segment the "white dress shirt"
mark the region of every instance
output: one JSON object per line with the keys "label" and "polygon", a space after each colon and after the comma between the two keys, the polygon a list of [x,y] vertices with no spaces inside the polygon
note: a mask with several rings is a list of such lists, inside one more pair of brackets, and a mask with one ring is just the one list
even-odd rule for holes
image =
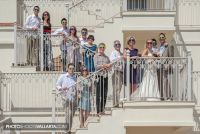
{"label": "white dress shirt", "polygon": [[52,35],[65,34],[67,36],[69,31],[68,28],[62,28],[64,27],[57,29],[52,33]]}
{"label": "white dress shirt", "polygon": [[87,44],[87,39],[85,40],[81,37],[79,38],[81,46],[85,46],[83,45]]}
{"label": "white dress shirt", "polygon": [[109,58],[110,58],[111,63],[117,62],[117,64],[118,65],[114,66],[114,70],[121,71],[122,73],[123,69],[123,63],[120,59],[120,61],[118,61],[122,56],[123,54],[120,52],[116,50],[115,49],[112,53],[111,51],[111,54]]}
{"label": "white dress shirt", "polygon": [[25,28],[30,29],[35,28],[33,27],[37,28],[40,28],[41,18],[37,16],[36,17],[33,13],[33,15],[28,16],[26,20],[25,27]]}
{"label": "white dress shirt", "polygon": [[120,59],[120,58],[122,55],[122,53],[121,53],[116,50],[115,49],[112,53],[111,51],[110,60],[111,62],[115,62],[116,60]]}
{"label": "white dress shirt", "polygon": [[[56,84],[56,88],[60,91],[62,91],[62,95],[68,100],[73,101],[75,99],[76,91],[76,86],[75,86],[77,79],[75,75],[69,75],[69,73],[64,73],[66,74],[61,74],[61,75],[58,79]],[[65,90],[63,90],[63,88],[68,88]]]}
{"label": "white dress shirt", "polygon": [[159,50],[160,56],[162,56],[166,49],[166,46],[169,44],[165,43],[163,44],[161,44]]}

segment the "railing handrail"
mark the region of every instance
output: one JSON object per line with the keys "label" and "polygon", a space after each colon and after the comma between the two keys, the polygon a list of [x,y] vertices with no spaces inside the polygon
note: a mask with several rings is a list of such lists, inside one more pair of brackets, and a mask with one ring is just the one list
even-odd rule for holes
{"label": "railing handrail", "polygon": [[[100,72],[103,71],[107,71],[103,68],[91,74],[85,78],[81,80],[83,81],[90,78],[91,77],[96,75]],[[120,61],[121,60],[123,60],[123,57],[122,57],[117,60],[111,63],[111,65],[112,65]],[[70,88],[75,86],[81,82],[82,81],[79,81],[69,87]],[[60,94],[59,92],[58,94]],[[61,93],[62,93],[62,92],[61,91]]]}
{"label": "railing handrail", "polygon": [[81,1],[77,3],[70,7],[69,6],[69,10],[70,10],[75,7],[81,4],[85,1],[88,1],[86,0],[81,0]]}
{"label": "railing handrail", "polygon": [[[80,43],[76,41],[74,41],[67,36],[64,38],[68,38],[66,39],[76,44],[77,45],[78,45],[84,48],[85,49],[86,49],[91,52],[94,53],[95,53],[95,52],[86,47]],[[61,35],[55,35],[49,34],[51,36],[63,36]],[[48,36],[48,34],[46,34],[44,35]]]}
{"label": "railing handrail", "polygon": [[[139,4],[130,4],[132,2],[133,3],[135,2],[135,0],[131,0],[131,2],[128,1],[128,0],[125,1],[128,2],[124,5],[126,5],[126,10],[129,11],[139,11],[137,10],[142,11],[146,11],[144,12],[149,11],[161,11],[174,12],[176,9],[175,4],[175,0],[173,1],[173,5],[169,5],[171,6],[167,8],[164,6],[165,7],[159,6],[157,5],[161,4],[160,5],[164,2],[155,0],[153,0],[148,3],[149,2],[146,2],[138,1]],[[167,6],[169,6],[168,4]],[[129,7],[130,6],[132,7]],[[151,7],[152,6],[154,7]]]}
{"label": "railing handrail", "polygon": [[[76,41],[74,41],[68,37],[67,36],[64,38],[68,38],[66,39],[68,40],[78,45],[79,45],[85,49],[86,49],[91,52],[94,53],[95,53],[95,52],[89,49],[80,43]],[[24,27],[16,26],[21,29],[17,29],[17,31],[21,30],[22,31],[36,31],[31,29],[29,29]],[[55,35],[51,33],[52,34],[45,34],[45,36],[54,36],[52,37],[63,36],[58,34],[59,35]],[[36,30],[39,31],[40,31],[40,29]],[[43,32],[42,35],[44,35]]]}
{"label": "railing handrail", "polygon": [[[188,58],[180,57],[139,57],[134,59],[137,59],[135,60],[140,59],[186,59]],[[97,74],[102,71],[107,71],[103,68],[93,73],[82,80],[83,81]],[[112,65],[122,60],[124,60],[124,57],[122,57],[117,60],[111,63],[111,65]],[[69,88],[73,87],[82,81],[78,81],[80,82],[77,82],[69,87]]]}
{"label": "railing handrail", "polygon": [[[87,11],[90,12],[91,12],[95,15],[99,17],[101,17],[101,19],[105,21],[105,18],[95,13],[95,11],[89,10]],[[82,6],[86,8],[83,4]]]}
{"label": "railing handrail", "polygon": [[121,11],[112,16],[106,19],[102,22],[94,26],[93,29],[94,29],[100,25],[105,23],[109,20],[114,18],[118,15],[120,15],[121,18],[121,13],[124,11]]}

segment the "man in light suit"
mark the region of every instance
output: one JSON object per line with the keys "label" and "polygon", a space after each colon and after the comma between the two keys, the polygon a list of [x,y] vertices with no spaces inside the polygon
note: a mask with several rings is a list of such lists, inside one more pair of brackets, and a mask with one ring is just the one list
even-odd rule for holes
{"label": "man in light suit", "polygon": [[[173,69],[172,69],[170,64],[168,58],[164,63],[162,62],[159,69],[157,70],[158,82],[160,94],[161,100],[166,100],[164,99],[171,100],[172,100],[172,96],[173,97],[171,93],[172,92],[171,89],[169,81],[168,76],[173,73]],[[158,53],[157,56],[160,57],[174,57],[174,46],[167,43],[166,40],[166,35],[164,33],[160,33],[159,36],[160,45],[158,49]],[[166,65],[168,66],[164,66],[164,64]],[[163,60],[162,58],[161,61]]]}

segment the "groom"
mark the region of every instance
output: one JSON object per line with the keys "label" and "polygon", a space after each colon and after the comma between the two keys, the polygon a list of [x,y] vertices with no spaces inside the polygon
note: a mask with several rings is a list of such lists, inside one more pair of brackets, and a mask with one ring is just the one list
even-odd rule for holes
{"label": "groom", "polygon": [[[160,65],[162,66],[158,69],[157,70],[158,83],[161,99],[162,100],[166,100],[164,99],[171,100],[172,100],[172,96],[173,97],[171,93],[172,92],[171,89],[170,84],[168,79],[168,75],[173,73],[173,71],[170,65],[166,67],[165,68],[163,64]],[[174,57],[174,46],[167,43],[166,40],[166,35],[164,33],[160,33],[159,36],[160,45],[158,49],[158,57]],[[168,60],[166,60],[164,64],[168,64]],[[162,60],[161,58],[160,60]]]}

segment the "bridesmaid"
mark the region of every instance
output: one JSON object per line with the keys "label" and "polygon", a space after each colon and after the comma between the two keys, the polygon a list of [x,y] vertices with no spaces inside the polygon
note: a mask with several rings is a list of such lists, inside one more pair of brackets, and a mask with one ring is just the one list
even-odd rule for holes
{"label": "bridesmaid", "polygon": [[78,96],[79,100],[78,107],[80,110],[80,128],[84,127],[84,124],[88,117],[91,110],[91,100],[92,88],[92,84],[90,79],[86,77],[89,75],[88,69],[87,71],[87,68],[83,68],[81,72],[81,76],[78,78],[78,82],[79,84],[77,85],[78,91]]}
{"label": "bridesmaid", "polygon": [[[127,50],[129,50],[130,54],[130,60],[133,61],[138,57],[138,49],[135,48],[135,46],[136,42],[135,37],[132,36],[132,38],[131,36],[127,42],[127,46],[128,44],[127,48],[124,49],[124,51],[123,55],[125,60],[127,59]],[[136,79],[137,73],[137,69],[132,67],[134,66],[132,65],[135,63],[133,63],[131,64],[130,65],[130,81],[129,81],[131,85],[130,88],[130,95],[136,90],[137,86],[137,77]],[[126,79],[126,75],[125,77],[125,83],[128,84],[127,80]],[[125,75],[128,74],[126,71]],[[126,67],[125,68],[126,70]]]}
{"label": "bridesmaid", "polygon": [[52,46],[50,39],[51,29],[50,16],[49,12],[45,11],[44,13],[43,11],[42,18],[44,24],[43,27],[44,40],[43,47],[43,59],[44,69],[42,70],[47,71],[53,70],[53,64],[52,60],[53,62]]}

